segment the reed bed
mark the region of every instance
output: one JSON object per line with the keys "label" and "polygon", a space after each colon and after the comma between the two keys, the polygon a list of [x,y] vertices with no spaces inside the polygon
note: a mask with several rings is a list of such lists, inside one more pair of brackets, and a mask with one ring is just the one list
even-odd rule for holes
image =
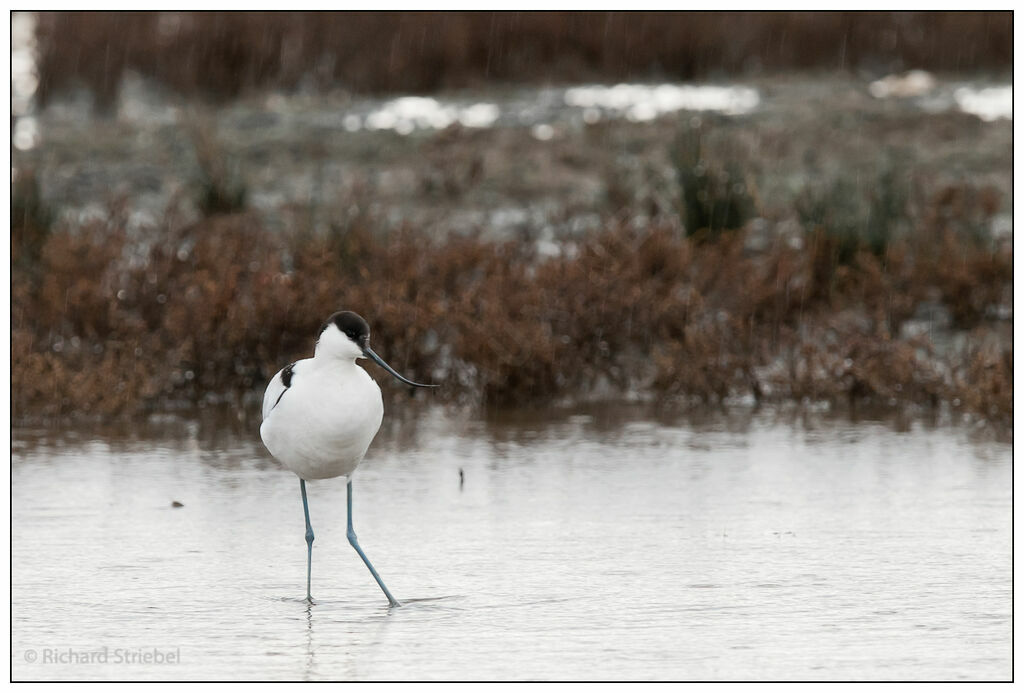
{"label": "reed bed", "polygon": [[[752,251],[747,229],[705,237],[654,224],[641,228],[610,221],[605,231],[562,244],[559,255],[541,254],[534,243],[486,241],[476,236],[427,237],[411,227],[385,233],[369,216],[331,225],[329,233],[270,233],[246,212],[214,215],[192,225],[164,229],[144,251],[130,239],[115,210],[107,220],[40,231],[29,213],[12,225],[12,401],[14,418],[49,418],[73,415],[124,416],[220,401],[255,407],[263,385],[283,364],[310,354],[318,326],[333,310],[354,309],[370,319],[374,348],[411,379],[441,383],[436,398],[484,407],[629,396],[715,406],[735,401],[817,401],[950,406],[991,421],[1008,423],[1012,414],[1012,347],[1005,313],[1012,304],[1012,256],[1004,245],[956,233],[936,211],[914,231],[878,249],[865,242],[844,258],[835,239],[821,228]],[[920,317],[929,311],[941,313],[952,344],[937,345]],[[382,378],[388,396],[406,396],[406,391]]]}

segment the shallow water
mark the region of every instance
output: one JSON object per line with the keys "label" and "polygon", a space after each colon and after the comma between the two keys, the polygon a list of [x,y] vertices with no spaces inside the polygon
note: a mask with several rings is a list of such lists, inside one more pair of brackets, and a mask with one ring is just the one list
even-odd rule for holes
{"label": "shallow water", "polygon": [[[1011,447],[999,442],[972,442],[962,428],[788,418],[765,413],[695,422],[650,419],[644,412],[543,413],[483,422],[428,409],[415,420],[391,421],[354,477],[355,525],[364,549],[404,607],[391,609],[345,538],[345,482],[339,479],[309,484],[314,529],[313,606],[304,603],[306,544],[298,482],[264,453],[253,422],[231,425],[170,419],[133,433],[14,430],[12,485],[12,677],[26,679],[1007,679],[1011,677]],[[121,661],[170,657],[170,662]]]}

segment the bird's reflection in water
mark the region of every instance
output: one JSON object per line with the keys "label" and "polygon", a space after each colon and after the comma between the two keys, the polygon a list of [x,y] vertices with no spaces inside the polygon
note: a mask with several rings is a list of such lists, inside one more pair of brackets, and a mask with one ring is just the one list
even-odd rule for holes
{"label": "bird's reflection in water", "polygon": [[[303,601],[306,624],[306,636],[304,680],[311,681],[320,680],[325,676],[318,673],[318,652],[322,661],[331,662],[340,649],[344,655],[346,672],[341,678],[354,680],[360,677],[360,664],[373,663],[381,651],[389,630],[393,627],[393,616],[409,609],[408,605],[412,605],[446,599],[450,597],[430,597],[405,600],[398,606],[375,604],[365,612],[362,607],[348,602]],[[362,637],[356,635],[357,630],[347,631],[343,641],[328,636],[325,642],[316,642],[315,629],[319,627],[322,633],[330,633],[332,628],[350,622],[368,626]],[[313,624],[318,617],[319,626]]]}
{"label": "bird's reflection in water", "polygon": [[307,625],[306,634],[307,638],[306,647],[306,664],[305,668],[306,680],[311,680],[315,678],[315,653],[314,642],[313,619],[313,602],[307,602],[305,610]]}

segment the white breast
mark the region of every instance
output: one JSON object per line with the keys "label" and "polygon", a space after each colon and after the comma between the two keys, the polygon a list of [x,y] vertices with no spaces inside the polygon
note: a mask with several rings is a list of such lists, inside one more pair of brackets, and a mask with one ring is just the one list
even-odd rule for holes
{"label": "white breast", "polygon": [[293,363],[289,387],[282,380],[283,369],[268,385],[264,400],[264,419],[260,431],[262,440],[273,456],[303,479],[319,479],[350,475],[362,459],[380,427],[383,415],[383,403],[379,387],[369,375],[352,361],[308,359]]}

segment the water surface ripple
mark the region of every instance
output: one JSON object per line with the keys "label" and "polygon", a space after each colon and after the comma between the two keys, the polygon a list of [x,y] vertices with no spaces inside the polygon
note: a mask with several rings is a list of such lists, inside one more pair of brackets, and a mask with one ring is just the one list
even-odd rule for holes
{"label": "water surface ripple", "polygon": [[[785,423],[757,415],[738,428],[726,422],[680,423],[587,415],[474,421],[431,411],[386,428],[355,476],[355,518],[361,544],[404,607],[391,609],[345,538],[345,485],[342,479],[310,483],[310,509],[315,533],[312,607],[303,601],[306,546],[298,480],[270,459],[258,442],[257,422],[230,430],[171,422],[174,435],[120,437],[14,429],[12,476],[12,677],[16,679],[1010,679],[1011,671],[1011,446],[970,441],[963,429],[914,426],[901,433],[882,423]],[[179,662],[121,661],[174,652]]]}

